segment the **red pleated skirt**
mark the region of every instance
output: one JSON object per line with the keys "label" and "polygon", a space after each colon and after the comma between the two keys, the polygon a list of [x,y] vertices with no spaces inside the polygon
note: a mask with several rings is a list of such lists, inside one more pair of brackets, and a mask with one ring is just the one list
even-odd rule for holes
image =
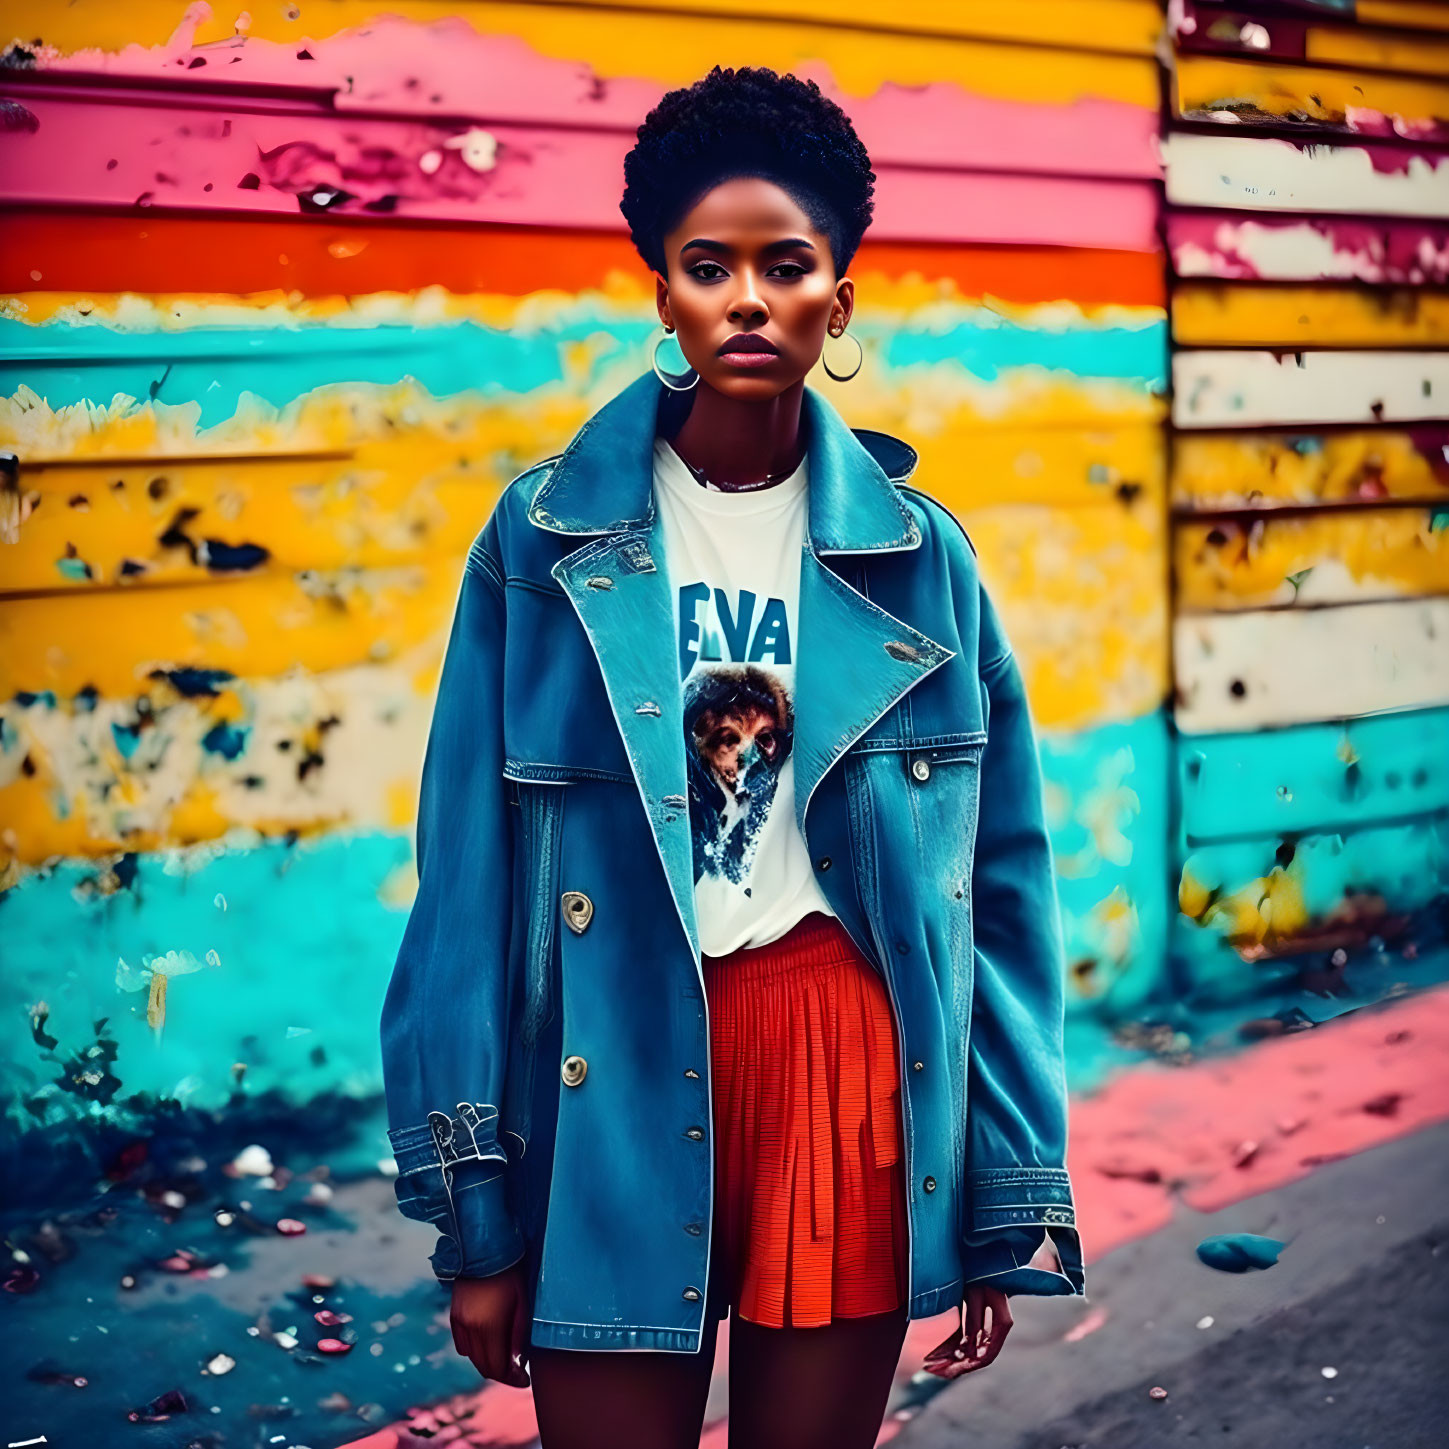
{"label": "red pleated skirt", "polygon": [[777,941],[702,960],[709,1009],[715,1110],[716,1232],[711,1247],[710,1295],[722,1317],[726,1295],[736,1314],[762,1325],[805,1327],[897,1309],[906,1299],[908,1239],[901,1143],[899,1068],[887,985],[834,917],[813,911]]}

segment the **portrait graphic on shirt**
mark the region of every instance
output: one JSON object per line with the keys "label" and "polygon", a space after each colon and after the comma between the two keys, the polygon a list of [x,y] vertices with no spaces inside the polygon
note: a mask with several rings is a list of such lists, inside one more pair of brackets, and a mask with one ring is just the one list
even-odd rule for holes
{"label": "portrait graphic on shirt", "polygon": [[760,600],[749,590],[740,590],[731,601],[725,591],[697,583],[680,587],[680,662],[683,685],[684,726],[695,881],[707,876],[742,886],[745,892],[764,826],[775,802],[780,774],[791,753],[795,711],[785,674],[794,674],[787,615],[782,600]]}

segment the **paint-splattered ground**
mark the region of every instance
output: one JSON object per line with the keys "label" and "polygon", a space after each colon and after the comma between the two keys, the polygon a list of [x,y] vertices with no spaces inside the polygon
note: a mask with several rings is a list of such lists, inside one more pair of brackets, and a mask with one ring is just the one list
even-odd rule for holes
{"label": "paint-splattered ground", "polygon": [[[1239,1363],[1253,1393],[1282,1399],[1262,1423],[1301,1422],[1305,1374],[1336,1366],[1339,1377],[1308,1386],[1339,1401],[1335,1382],[1365,1406],[1365,1375],[1375,1353],[1413,1366],[1441,1259],[1432,1250],[1445,1196],[1448,1044],[1449,993],[1440,956],[1351,976],[1333,997],[1306,991],[1192,1021],[1191,1035],[1164,1021],[1112,1035],[1084,1025],[1073,1030],[1074,1107],[1070,1155],[1088,1262],[1089,1300],[1017,1300],[1013,1342],[993,1368],[949,1387],[912,1377],[922,1354],[948,1331],[949,1316],[913,1324],[883,1437],[914,1446],[970,1440],[983,1446],[1131,1445],[1205,1435],[1212,1416],[1232,1407],[1235,1444],[1352,1444],[1394,1449],[1415,1439],[1259,1436],[1223,1365]],[[437,1442],[527,1446],[537,1441],[529,1394],[485,1386],[451,1348],[446,1293],[426,1272],[432,1233],[399,1217],[385,1176],[361,1171],[337,1113],[337,1152],[282,1118],[255,1113],[240,1138],[189,1130],[180,1146],[159,1134],[112,1159],[109,1180],[79,1182],[68,1203],[43,1202],[6,1213],[4,1444],[43,1437],[48,1446],[410,1448]],[[1192,1247],[1209,1232],[1251,1230],[1290,1240],[1278,1267],[1240,1278],[1203,1267]],[[1377,1331],[1330,1350],[1351,1312],[1335,1294],[1356,1275]],[[723,1449],[727,1408],[728,1330],[722,1335],[704,1445]],[[1439,1390],[1426,1370],[1411,1396],[1407,1370],[1397,1378],[1409,1425]],[[358,1140],[372,1140],[377,1124],[353,1114]],[[1170,1391],[1165,1402],[1141,1397],[1157,1382]]]}
{"label": "paint-splattered ground", "polygon": [[[1305,1178],[1206,1215],[1182,1210],[1169,1228],[1119,1249],[1094,1265],[1091,1306],[1052,1300],[1020,1307],[1007,1349],[996,1364],[941,1393],[894,1439],[900,1449],[1142,1449],[1208,1443],[1240,1449],[1430,1449],[1443,1444],[1449,1393],[1443,1350],[1449,1328],[1449,1125],[1441,1123],[1322,1167]],[[1257,1231],[1290,1241],[1274,1269],[1243,1275],[1220,1274],[1196,1261],[1194,1246],[1202,1237],[1222,1231]]]}

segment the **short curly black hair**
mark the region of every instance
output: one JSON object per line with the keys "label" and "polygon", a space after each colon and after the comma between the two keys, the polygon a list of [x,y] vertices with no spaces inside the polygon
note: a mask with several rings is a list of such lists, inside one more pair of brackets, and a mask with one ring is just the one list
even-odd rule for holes
{"label": "short curly black hair", "polygon": [[758,176],[776,183],[794,198],[830,243],[837,279],[845,273],[872,218],[874,175],[867,152],[844,111],[811,81],[763,67],[715,68],[690,86],[665,93],[636,131],[637,140],[624,162],[625,189],[619,206],[630,227],[631,239],[648,267],[668,278],[662,239],[711,188],[735,176]]}

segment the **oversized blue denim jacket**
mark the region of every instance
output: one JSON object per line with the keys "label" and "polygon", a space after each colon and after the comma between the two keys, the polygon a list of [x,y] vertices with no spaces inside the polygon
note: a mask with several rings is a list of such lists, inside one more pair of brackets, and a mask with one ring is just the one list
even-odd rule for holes
{"label": "oversized blue denim jacket", "polygon": [[[652,481],[652,445],[670,396],[650,370],[597,410],[561,452],[509,483],[468,553],[425,753],[416,837],[419,883],[386,995],[380,1036],[400,1210],[437,1227],[436,1276],[484,1276],[528,1258],[534,1345],[698,1352],[708,1311],[715,1184],[708,1008],[701,972],[674,614]],[[1018,666],[961,525],[944,506],[908,483],[917,454],[899,438],[849,427],[822,394],[807,386],[808,536],[801,555],[795,719],[796,813],[823,892],[857,946],[888,983],[898,1047],[910,1235],[909,1316],[926,1317],[955,1307],[972,1281],[1020,1294],[1085,1294],[1083,1263],[1067,1166],[1063,951],[1036,742]],[[1025,1265],[1049,1233],[1061,1272]]]}

